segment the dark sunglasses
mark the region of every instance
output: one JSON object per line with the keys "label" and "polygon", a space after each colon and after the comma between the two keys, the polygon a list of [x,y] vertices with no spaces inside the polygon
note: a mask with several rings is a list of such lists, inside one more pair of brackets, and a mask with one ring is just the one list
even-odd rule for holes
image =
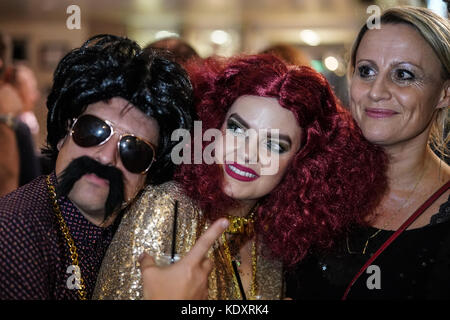
{"label": "dark sunglasses", "polygon": [[[120,158],[124,166],[129,172],[139,174],[145,174],[150,168],[155,159],[155,148],[153,144],[146,140],[129,133],[125,133],[119,135],[118,148]],[[74,120],[70,133],[75,143],[81,147],[89,147],[100,146],[107,142],[115,133],[113,125],[110,121],[101,119],[89,114],[85,114]]]}

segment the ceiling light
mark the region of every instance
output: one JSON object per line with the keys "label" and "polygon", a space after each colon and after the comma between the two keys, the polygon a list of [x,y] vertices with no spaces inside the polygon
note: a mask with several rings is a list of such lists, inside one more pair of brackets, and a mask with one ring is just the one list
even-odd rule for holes
{"label": "ceiling light", "polygon": [[339,62],[337,58],[333,56],[329,56],[324,59],[324,63],[327,69],[328,69],[331,71],[335,71],[337,70],[339,66]]}
{"label": "ceiling light", "polygon": [[229,35],[226,31],[220,30],[216,30],[212,32],[210,38],[213,43],[220,45],[222,45],[229,41],[230,37]]}
{"label": "ceiling light", "polygon": [[316,32],[312,30],[306,29],[307,30],[302,30],[300,33],[300,37],[302,40],[302,41],[311,46],[315,46],[319,45],[321,41],[319,36]]}

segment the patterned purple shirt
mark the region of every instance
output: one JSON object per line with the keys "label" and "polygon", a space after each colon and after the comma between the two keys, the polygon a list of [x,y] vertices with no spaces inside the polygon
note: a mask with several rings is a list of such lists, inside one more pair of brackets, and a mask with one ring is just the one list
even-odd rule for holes
{"label": "patterned purple shirt", "polygon": [[[67,273],[68,266],[72,265],[68,245],[62,233],[52,206],[46,183],[46,177],[42,176],[0,199],[0,299],[61,299],[68,300],[79,299],[77,290],[68,288],[67,281],[71,274]],[[65,196],[58,200],[64,218],[77,248],[80,270],[86,287],[87,297],[91,298],[99,269],[106,250],[112,239],[117,223],[107,228],[102,228],[91,224]],[[56,179],[52,173],[51,180],[54,186]]]}

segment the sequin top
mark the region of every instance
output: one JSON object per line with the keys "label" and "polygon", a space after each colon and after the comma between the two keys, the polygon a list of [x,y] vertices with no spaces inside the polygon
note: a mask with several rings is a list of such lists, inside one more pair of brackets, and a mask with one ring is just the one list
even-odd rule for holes
{"label": "sequin top", "polygon": [[[131,207],[125,214],[103,261],[93,295],[93,299],[142,299],[142,283],[137,261],[142,252],[171,253],[174,210],[175,199],[178,203],[176,249],[177,253],[186,254],[198,238],[209,225],[201,211],[174,181],[157,186],[147,186]],[[213,261],[213,269],[209,277],[209,299],[214,300],[240,299],[240,294],[235,286],[232,272],[225,254],[223,243],[218,238],[207,256]],[[265,299],[282,299],[283,286],[282,279],[282,264],[267,257],[264,246],[260,245],[257,254],[257,265],[256,280],[260,295]]]}

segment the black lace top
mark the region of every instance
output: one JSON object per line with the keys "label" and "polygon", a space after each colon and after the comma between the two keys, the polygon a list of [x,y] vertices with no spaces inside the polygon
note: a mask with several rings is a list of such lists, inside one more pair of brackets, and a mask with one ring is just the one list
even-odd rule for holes
{"label": "black lace top", "polygon": [[[442,204],[438,213],[432,217],[429,225],[421,228],[404,231],[373,263],[360,277],[352,287],[347,299],[450,299],[450,196],[448,201]],[[308,257],[292,272],[287,275],[287,295],[295,299],[341,299],[349,283],[372,254],[392,235],[393,231],[381,230],[370,227],[357,230],[348,238],[342,239],[337,249],[332,253],[313,254]],[[362,253],[367,239],[373,236],[367,243],[365,254]]]}

